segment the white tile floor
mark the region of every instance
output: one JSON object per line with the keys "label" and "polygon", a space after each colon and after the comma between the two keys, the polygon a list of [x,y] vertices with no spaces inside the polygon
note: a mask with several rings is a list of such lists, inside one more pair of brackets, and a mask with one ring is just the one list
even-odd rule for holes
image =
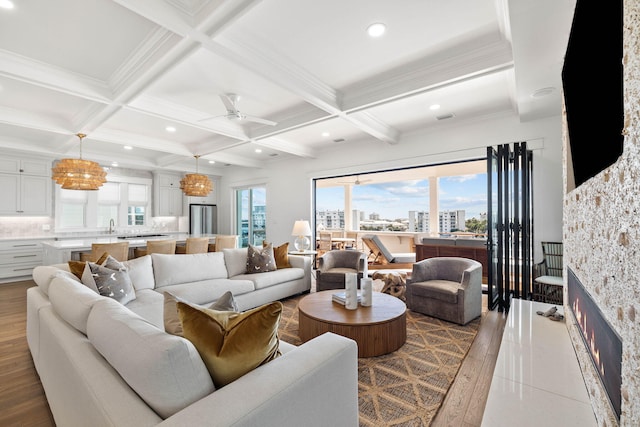
{"label": "white tile floor", "polygon": [[[483,418],[482,427],[510,427],[515,425],[523,427],[537,427],[548,425],[587,427],[597,425],[574,350],[564,321],[557,322],[536,314],[537,310],[544,312],[555,305],[517,299],[513,299],[507,320]],[[563,313],[563,306],[556,306],[559,313]]]}

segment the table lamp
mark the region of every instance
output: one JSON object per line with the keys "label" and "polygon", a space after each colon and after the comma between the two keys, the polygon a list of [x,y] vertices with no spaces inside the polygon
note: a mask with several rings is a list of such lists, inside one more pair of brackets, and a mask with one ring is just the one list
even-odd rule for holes
{"label": "table lamp", "polygon": [[294,245],[297,251],[304,251],[309,249],[310,245],[310,239],[306,237],[311,235],[311,229],[308,221],[304,220],[296,220],[291,234],[298,237],[294,240]]}

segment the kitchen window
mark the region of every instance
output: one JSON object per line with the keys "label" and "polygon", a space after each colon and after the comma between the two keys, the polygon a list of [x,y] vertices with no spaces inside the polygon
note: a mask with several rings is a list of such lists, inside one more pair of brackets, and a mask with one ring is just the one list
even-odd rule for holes
{"label": "kitchen window", "polygon": [[147,178],[115,176],[108,176],[108,181],[96,191],[63,190],[57,185],[55,191],[56,230],[69,231],[104,231],[109,230],[111,219],[118,228],[130,228],[144,226],[148,224],[150,208],[150,199],[152,180]]}

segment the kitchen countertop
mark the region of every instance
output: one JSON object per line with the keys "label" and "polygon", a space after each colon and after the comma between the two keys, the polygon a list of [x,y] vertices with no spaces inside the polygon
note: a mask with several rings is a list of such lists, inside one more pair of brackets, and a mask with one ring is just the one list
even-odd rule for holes
{"label": "kitchen countertop", "polygon": [[146,241],[153,240],[176,239],[178,243],[184,242],[189,237],[208,237],[214,241],[216,234],[190,235],[187,233],[150,233],[152,234],[136,236],[120,235],[127,238],[121,238],[115,235],[111,236],[102,235],[98,237],[83,237],[42,242],[43,246],[53,249],[64,250],[73,250],[77,251],[86,250],[90,250],[92,243],[105,243],[128,242],[130,247],[137,247],[146,246]]}
{"label": "kitchen countertop", "polygon": [[[7,236],[0,236],[0,241],[40,240],[82,240],[92,238],[112,238],[120,236],[130,236],[132,233],[121,232],[117,233],[109,234],[105,232],[94,231],[96,232],[57,232],[43,233],[39,235]],[[132,234],[141,236],[154,235],[159,235],[159,234],[171,236],[180,235],[187,235],[187,232],[171,231],[148,230],[134,233]]]}

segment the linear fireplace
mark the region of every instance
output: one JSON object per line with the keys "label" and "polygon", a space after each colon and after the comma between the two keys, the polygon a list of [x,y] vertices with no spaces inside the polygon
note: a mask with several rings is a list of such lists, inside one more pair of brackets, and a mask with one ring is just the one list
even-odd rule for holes
{"label": "linear fireplace", "polygon": [[567,268],[568,274],[568,306],[572,311],[577,322],[580,333],[595,368],[607,394],[611,405],[619,421],[621,413],[621,373],[622,351],[622,341],[620,337],[603,316],[600,310],[582,284],[570,268]]}

